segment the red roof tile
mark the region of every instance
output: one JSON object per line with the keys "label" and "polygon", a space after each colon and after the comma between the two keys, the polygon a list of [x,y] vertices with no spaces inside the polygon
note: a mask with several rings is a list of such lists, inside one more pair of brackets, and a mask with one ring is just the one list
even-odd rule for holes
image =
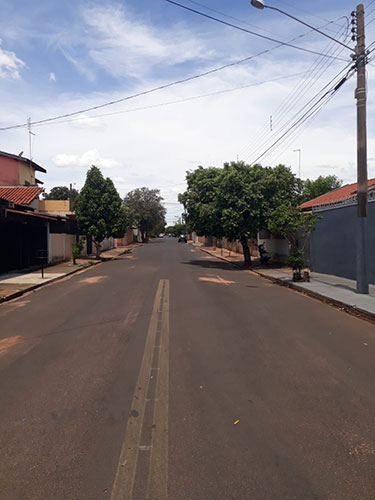
{"label": "red roof tile", "polygon": [[[349,198],[357,193],[357,183],[352,183],[354,184],[347,185],[332,191],[313,199],[306,202],[300,205],[300,208],[304,209],[311,208],[317,206],[326,205],[343,201]],[[368,180],[368,187],[375,186],[375,178]]]}
{"label": "red roof tile", "polygon": [[24,187],[8,186],[6,187],[0,187],[0,198],[13,202],[16,204],[25,205],[29,205],[43,190],[43,188],[30,186]]}

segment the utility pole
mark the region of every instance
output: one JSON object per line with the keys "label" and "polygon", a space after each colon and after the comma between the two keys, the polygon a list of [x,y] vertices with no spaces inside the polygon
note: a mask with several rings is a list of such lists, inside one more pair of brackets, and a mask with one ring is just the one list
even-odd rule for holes
{"label": "utility pole", "polygon": [[301,149],[296,149],[292,151],[294,152],[298,152],[299,154],[299,164],[298,177],[301,178]]}
{"label": "utility pole", "polygon": [[367,158],[367,144],[366,109],[367,104],[366,91],[366,60],[364,10],[363,4],[359,4],[356,9],[356,12],[351,13],[355,16],[354,23],[356,26],[356,37],[357,43],[356,47],[357,87],[355,93],[355,97],[357,101],[357,227],[357,245],[356,260],[357,282],[357,293],[365,294],[369,294],[369,288],[367,268],[367,231],[368,197]]}
{"label": "utility pole", "polygon": [[29,143],[29,158],[31,162],[32,160],[32,140],[31,136],[33,135],[34,137],[35,135],[31,130],[31,117],[29,117],[27,121],[28,125]]}

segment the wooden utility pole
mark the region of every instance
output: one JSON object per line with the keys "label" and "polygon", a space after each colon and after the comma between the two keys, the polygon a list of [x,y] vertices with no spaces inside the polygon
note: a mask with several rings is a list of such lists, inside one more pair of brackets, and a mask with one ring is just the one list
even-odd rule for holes
{"label": "wooden utility pole", "polygon": [[369,290],[367,267],[367,226],[368,204],[367,152],[367,136],[366,113],[367,100],[366,97],[366,58],[364,12],[364,8],[363,4],[358,4],[356,11],[357,45],[356,50],[357,86],[355,93],[357,104],[357,210],[357,220],[358,224],[357,245],[357,293],[368,294]]}

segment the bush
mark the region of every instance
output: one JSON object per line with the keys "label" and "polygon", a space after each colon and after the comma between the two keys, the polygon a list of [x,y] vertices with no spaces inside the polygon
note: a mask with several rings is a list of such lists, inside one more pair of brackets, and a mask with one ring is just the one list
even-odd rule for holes
{"label": "bush", "polygon": [[73,262],[74,266],[76,263],[76,259],[79,258],[80,255],[83,249],[85,240],[83,239],[79,239],[79,240],[73,243],[72,244],[72,248]]}
{"label": "bush", "polygon": [[294,252],[289,255],[287,261],[287,265],[293,269],[293,271],[297,271],[300,272],[304,265],[304,252],[300,249],[296,249]]}

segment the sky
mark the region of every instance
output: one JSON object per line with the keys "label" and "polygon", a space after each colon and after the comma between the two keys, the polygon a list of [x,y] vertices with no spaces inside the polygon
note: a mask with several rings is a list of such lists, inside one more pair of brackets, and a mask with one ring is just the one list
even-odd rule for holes
{"label": "sky", "polygon": [[[276,11],[254,9],[248,0],[175,0],[187,7],[275,40],[292,44],[304,50],[280,44],[218,22],[162,0],[91,1],[87,0],[0,0],[0,98],[2,105],[0,128],[42,120],[76,112],[125,98],[122,102],[57,120],[31,126],[32,136],[26,127],[0,131],[0,150],[30,157],[29,138],[33,160],[48,170],[39,176],[48,192],[53,186],[73,184],[78,190],[83,186],[88,168],[94,164],[113,180],[121,196],[141,186],[160,189],[167,209],[167,222],[172,224],[183,211],[176,198],[184,190],[186,172],[199,166],[222,166],[224,162],[241,160],[250,164],[257,160],[264,165],[286,164],[298,175],[301,149],[301,177],[313,179],[321,175],[335,174],[346,183],[356,182],[356,112],[354,94],[356,76],[352,76],[322,108],[316,116],[306,114],[312,104],[343,77],[351,67],[351,14],[356,5],[346,0],[316,1],[294,0],[269,0],[268,5],[278,8],[306,22],[345,44],[348,49]],[[367,66],[368,98],[368,177],[375,177],[375,99],[375,62],[370,62]],[[365,5],[367,47],[375,47],[375,0],[366,0]],[[136,97],[132,96],[229,65],[224,69]]]}

